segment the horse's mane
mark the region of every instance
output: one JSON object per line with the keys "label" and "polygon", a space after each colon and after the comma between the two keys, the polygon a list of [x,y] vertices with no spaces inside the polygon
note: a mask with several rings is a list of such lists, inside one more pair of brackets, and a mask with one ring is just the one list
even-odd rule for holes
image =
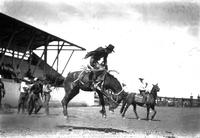
{"label": "horse's mane", "polygon": [[119,80],[115,77],[113,76],[115,75],[113,75],[108,72],[107,73],[108,77],[109,75],[114,79],[117,81]]}
{"label": "horse's mane", "polygon": [[120,82],[119,81],[116,77],[113,76],[115,75],[113,75],[108,72],[107,73],[107,77],[113,78],[112,79],[113,81],[111,82],[117,82],[118,84],[118,86],[122,87]]}

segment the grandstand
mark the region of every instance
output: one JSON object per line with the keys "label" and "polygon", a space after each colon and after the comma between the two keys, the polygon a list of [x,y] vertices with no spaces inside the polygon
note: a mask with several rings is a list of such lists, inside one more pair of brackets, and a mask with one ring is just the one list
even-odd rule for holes
{"label": "grandstand", "polygon": [[[41,78],[44,79],[48,79],[51,81],[55,81],[60,82],[58,81],[64,78],[62,75],[67,66],[70,59],[75,51],[82,51],[86,49],[82,47],[61,38],[49,33],[35,27],[31,25],[14,18],[10,16],[0,13],[0,68],[0,73],[3,77],[3,80],[5,84],[7,94],[4,100],[11,104],[16,104],[17,102],[19,82],[24,76]],[[71,52],[71,54],[66,62],[66,64],[60,73],[58,72],[59,62],[58,62],[60,51],[64,51],[62,50],[66,50]],[[57,51],[57,54],[52,65],[47,64],[48,52],[50,50]],[[39,56],[34,52],[38,51],[42,51],[42,54]],[[57,86],[62,86],[59,83],[51,82]],[[57,61],[57,67],[55,70],[53,67]]]}
{"label": "grandstand", "polygon": [[[85,50],[84,48],[65,40],[46,32],[39,29],[16,19],[6,15],[2,13],[0,13],[0,21],[1,19],[0,26],[1,30],[0,35],[0,65],[7,68],[12,72],[19,68],[22,72],[22,76],[24,76],[26,72],[30,69],[33,76],[36,77],[45,77],[46,74],[50,74],[54,76],[62,76],[63,72],[66,67],[66,65],[62,72],[62,73],[58,73],[57,70],[53,69],[53,67],[56,61],[58,61],[60,51],[65,50],[72,51],[72,55],[74,51],[81,50]],[[53,65],[48,65],[47,62],[47,54],[49,50],[53,50],[57,51],[58,54],[55,59]],[[38,55],[33,52],[38,50],[43,51],[43,52],[39,58]],[[10,78],[8,79],[14,79],[12,78],[14,77]]]}

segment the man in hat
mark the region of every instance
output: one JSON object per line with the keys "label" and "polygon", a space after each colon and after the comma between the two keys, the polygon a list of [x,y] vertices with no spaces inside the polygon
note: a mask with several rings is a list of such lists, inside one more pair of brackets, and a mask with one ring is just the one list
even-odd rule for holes
{"label": "man in hat", "polygon": [[148,83],[145,83],[144,78],[139,78],[140,82],[140,85],[139,90],[140,94],[144,97],[143,100],[143,102],[146,102],[146,90]]}
{"label": "man in hat", "polygon": [[28,77],[24,77],[22,81],[21,82],[19,90],[20,92],[18,103],[18,113],[20,113],[20,109],[22,108],[22,113],[26,112],[25,111],[25,108],[28,97],[28,95],[30,87],[30,79],[29,81]]}
{"label": "man in hat", "polygon": [[1,104],[2,99],[5,95],[4,83],[2,82],[1,78],[2,78],[0,74],[0,110],[2,107],[2,102]]}
{"label": "man in hat", "polygon": [[41,97],[43,97],[43,84],[41,80],[37,78],[35,78],[33,84],[30,89],[30,94],[28,102],[28,114],[31,115],[34,108],[35,108],[35,114],[37,114],[40,110],[43,104],[42,103]]}
{"label": "man in hat", "polygon": [[[110,53],[114,52],[114,46],[111,44],[108,45],[108,46],[104,48],[102,47],[98,47],[96,50],[88,52],[85,56],[84,59],[88,59],[86,58],[90,57],[90,64],[92,68],[93,66],[93,69],[91,71],[91,75],[89,77],[90,82],[91,86],[92,89],[96,89],[96,88],[100,89],[100,87],[98,86],[100,82],[102,82],[104,79],[105,74],[106,70],[108,70],[107,62],[107,58]],[[80,81],[83,76],[80,75],[78,79],[74,81],[73,85],[71,86],[75,86],[76,83]],[[104,60],[101,63],[99,62],[102,58]],[[98,72],[98,76],[97,74]]]}
{"label": "man in hat", "polygon": [[45,80],[43,86],[44,100],[45,98],[44,103],[46,115],[50,114],[49,113],[49,103],[51,96],[50,94],[52,91],[53,90],[51,85],[50,84],[47,80]]}
{"label": "man in hat", "polygon": [[[93,51],[87,53],[85,57],[85,59],[89,57],[90,57],[90,65],[94,68],[94,72],[93,70],[92,75],[90,75],[89,80],[92,82],[91,87],[91,88],[95,90],[95,89],[99,89],[99,90],[101,89],[99,85],[100,85],[101,82],[103,82],[106,71],[107,69],[108,71],[107,61],[108,55],[113,52],[114,52],[114,46],[111,44],[109,44],[106,48],[100,47]],[[103,71],[102,73],[97,72],[100,70],[104,70]],[[100,64],[99,62],[102,58],[103,60]]]}
{"label": "man in hat", "polygon": [[[91,57],[90,60],[90,65],[95,69],[99,69],[105,67],[103,68],[108,69],[107,64],[107,58],[110,53],[114,52],[114,46],[111,44],[109,44],[106,48],[100,47],[93,51],[87,53],[85,57],[84,57],[85,59],[89,57]],[[98,62],[103,58],[103,62],[101,63]]]}

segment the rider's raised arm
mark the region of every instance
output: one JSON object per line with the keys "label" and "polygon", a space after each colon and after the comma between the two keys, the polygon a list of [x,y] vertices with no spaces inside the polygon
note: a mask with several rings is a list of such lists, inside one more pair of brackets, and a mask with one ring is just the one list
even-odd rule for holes
{"label": "rider's raised arm", "polygon": [[107,63],[107,59],[108,55],[105,55],[103,59],[104,64],[106,67]]}

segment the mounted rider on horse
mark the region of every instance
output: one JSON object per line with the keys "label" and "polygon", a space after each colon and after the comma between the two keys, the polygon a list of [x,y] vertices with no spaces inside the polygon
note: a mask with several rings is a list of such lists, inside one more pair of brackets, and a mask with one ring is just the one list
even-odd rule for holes
{"label": "mounted rider on horse", "polygon": [[[89,70],[84,70],[74,82],[73,86],[72,87],[76,85],[77,83],[81,83],[81,81],[84,76],[84,72],[90,72],[89,79],[89,83],[90,87],[92,90],[96,90],[97,89],[101,91],[102,88],[101,87],[103,83],[105,76],[106,73],[108,69],[107,60],[108,55],[113,52],[114,52],[114,46],[111,44],[109,44],[106,48],[100,47],[99,46],[96,50],[88,52],[85,56],[84,58],[86,59],[86,58],[90,57],[90,66],[88,66]],[[102,58],[104,60],[101,63],[99,62]]]}
{"label": "mounted rider on horse", "polygon": [[[90,57],[90,63],[91,67],[89,66],[87,70],[87,68],[83,70],[79,71],[69,72],[63,83],[65,91],[65,95],[62,100],[61,102],[63,107],[63,113],[67,118],[68,116],[68,103],[81,91],[79,90],[94,92],[94,91],[98,93],[100,103],[102,106],[102,110],[100,110],[100,112],[105,118],[106,114],[105,105],[105,101],[104,96],[108,99],[107,103],[108,102],[110,106],[108,109],[113,110],[118,107],[119,104],[123,99],[126,95],[126,94],[121,83],[109,72],[114,70],[108,70],[107,62],[107,58],[109,54],[113,52],[114,48],[115,47],[111,44],[104,48],[100,47],[93,51],[87,53],[85,57],[86,58]],[[103,62],[99,62],[102,58]]]}

